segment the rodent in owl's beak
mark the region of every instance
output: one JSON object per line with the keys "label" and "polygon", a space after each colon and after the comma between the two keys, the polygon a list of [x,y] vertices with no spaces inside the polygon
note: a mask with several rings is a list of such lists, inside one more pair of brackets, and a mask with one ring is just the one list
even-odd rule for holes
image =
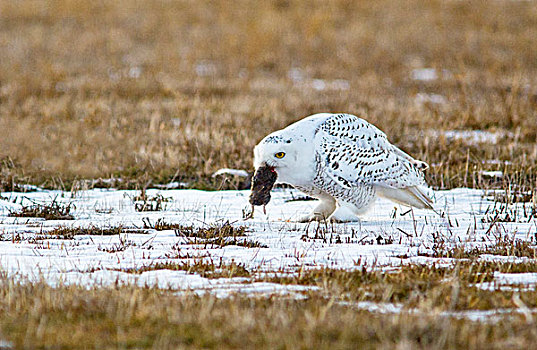
{"label": "rodent in owl's beak", "polygon": [[271,198],[270,192],[273,187],[275,183],[277,178],[277,174],[273,167],[264,164],[257,169],[254,174],[252,181],[251,193],[249,199],[250,204],[253,206],[257,206],[264,205],[268,204]]}

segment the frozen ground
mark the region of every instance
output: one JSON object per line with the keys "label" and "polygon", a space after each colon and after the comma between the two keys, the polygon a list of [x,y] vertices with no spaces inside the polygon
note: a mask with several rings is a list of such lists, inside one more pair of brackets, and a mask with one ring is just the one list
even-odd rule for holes
{"label": "frozen ground", "polygon": [[[376,205],[360,223],[326,225],[317,223],[303,224],[292,221],[312,209],[316,202],[292,200],[303,196],[299,192],[287,189],[273,190],[273,198],[267,207],[267,215],[258,207],[254,219],[243,221],[243,210],[248,207],[248,191],[207,192],[194,190],[148,190],[147,196],[161,195],[169,200],[162,211],[148,212],[135,212],[133,197],[140,193],[135,191],[101,190],[79,191],[73,197],[70,192],[42,191],[27,193],[3,193],[0,202],[0,269],[9,275],[31,280],[43,280],[52,285],[77,283],[86,286],[131,283],[169,288],[179,291],[210,292],[224,296],[230,293],[292,294],[298,297],[305,287],[253,282],[247,278],[209,279],[182,271],[156,270],[135,274],[119,271],[128,268],[139,268],[156,262],[193,260],[199,257],[219,263],[238,263],[257,274],[272,273],[292,273],[301,268],[329,267],[350,269],[365,265],[370,268],[387,268],[403,264],[422,262],[452,263],[451,259],[430,257],[434,243],[442,239],[451,244],[469,246],[494,244],[501,235],[526,240],[534,239],[537,227],[535,219],[526,219],[521,214],[515,222],[491,222],[490,217],[499,207],[481,190],[459,189],[435,192],[437,211],[411,210],[379,198]],[[188,238],[179,236],[173,230],[159,231],[144,228],[144,222],[155,223],[159,218],[169,223],[200,226],[220,225],[227,221],[234,225],[247,227],[247,239],[263,244],[267,248],[249,248],[238,246],[219,247],[193,244]],[[55,198],[59,203],[73,203],[75,220],[66,221],[8,217],[9,212],[31,203],[51,203]],[[114,227],[121,226],[130,232],[112,236],[77,236],[72,240],[55,239],[43,234],[59,226],[86,227]],[[528,287],[535,288],[537,279],[533,273],[513,277],[508,274],[498,274],[496,284],[526,283]]]}

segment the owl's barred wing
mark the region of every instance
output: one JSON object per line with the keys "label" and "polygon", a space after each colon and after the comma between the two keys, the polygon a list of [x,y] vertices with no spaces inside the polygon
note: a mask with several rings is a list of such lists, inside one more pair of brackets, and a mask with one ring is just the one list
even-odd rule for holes
{"label": "owl's barred wing", "polygon": [[384,133],[372,125],[361,119],[351,115],[340,114],[327,120],[318,127],[315,137],[315,148],[321,162],[323,170],[326,174],[343,185],[348,186],[354,184],[369,184],[398,189],[422,185],[424,181],[421,169],[426,168],[426,164],[416,160],[389,143]]}
{"label": "owl's barred wing", "polygon": [[347,140],[352,143],[356,143],[360,147],[367,148],[382,149],[393,152],[401,158],[417,166],[419,170],[424,170],[428,168],[428,164],[424,162],[415,159],[400,149],[391,144],[384,133],[378,128],[364,120],[353,115],[347,114],[337,114],[327,119],[318,127],[318,131],[323,131],[332,136]]}

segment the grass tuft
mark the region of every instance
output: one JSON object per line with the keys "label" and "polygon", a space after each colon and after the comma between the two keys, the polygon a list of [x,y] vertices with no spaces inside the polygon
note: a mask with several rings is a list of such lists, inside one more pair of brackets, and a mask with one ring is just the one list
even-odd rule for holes
{"label": "grass tuft", "polygon": [[199,259],[195,259],[194,261],[180,262],[159,262],[144,266],[135,268],[131,268],[121,269],[121,271],[129,273],[138,274],[149,271],[163,270],[185,271],[190,274],[197,274],[205,278],[209,278],[213,279],[218,278],[249,277],[251,277],[251,273],[241,264],[238,264],[234,262],[226,264],[221,261],[217,264],[213,260]]}
{"label": "grass tuft", "polygon": [[71,210],[75,208],[72,203],[66,204],[62,204],[58,202],[54,199],[51,203],[45,204],[38,204],[38,203],[26,206],[25,206],[19,211],[11,211],[7,216],[16,217],[28,217],[43,218],[47,220],[74,220],[74,216],[71,214]]}
{"label": "grass tuft", "polygon": [[170,197],[165,197],[160,194],[153,196],[148,196],[144,187],[139,195],[133,196],[132,200],[134,203],[134,207],[137,212],[157,211],[161,211],[166,209],[166,204],[172,200]]}
{"label": "grass tuft", "polygon": [[422,255],[436,258],[472,259],[477,259],[483,254],[511,257],[526,257],[532,259],[537,259],[537,247],[534,242],[514,238],[510,238],[505,236],[502,236],[495,239],[494,243],[475,246],[461,245],[449,245],[442,241],[434,243],[432,254],[424,254]]}
{"label": "grass tuft", "polygon": [[243,226],[235,226],[226,221],[227,222],[206,227],[183,226],[175,229],[176,236],[185,238],[187,244],[224,247],[232,245],[250,248],[266,248],[266,245],[256,241],[252,241],[241,237],[246,237],[245,231],[246,233],[247,228]]}
{"label": "grass tuft", "polygon": [[145,217],[147,218],[143,218],[144,229],[153,229],[159,231],[170,230],[174,230],[183,228],[183,225],[182,225],[178,223],[171,223],[167,222],[162,218],[157,219],[155,223],[154,224],[150,222],[149,218]]}

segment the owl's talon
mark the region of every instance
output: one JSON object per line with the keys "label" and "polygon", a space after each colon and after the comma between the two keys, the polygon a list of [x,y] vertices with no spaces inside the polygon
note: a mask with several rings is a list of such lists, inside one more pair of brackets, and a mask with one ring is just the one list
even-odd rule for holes
{"label": "owl's talon", "polygon": [[342,223],[359,221],[359,219],[357,215],[349,208],[345,206],[339,206],[334,212],[328,219],[330,222],[337,223]]}

